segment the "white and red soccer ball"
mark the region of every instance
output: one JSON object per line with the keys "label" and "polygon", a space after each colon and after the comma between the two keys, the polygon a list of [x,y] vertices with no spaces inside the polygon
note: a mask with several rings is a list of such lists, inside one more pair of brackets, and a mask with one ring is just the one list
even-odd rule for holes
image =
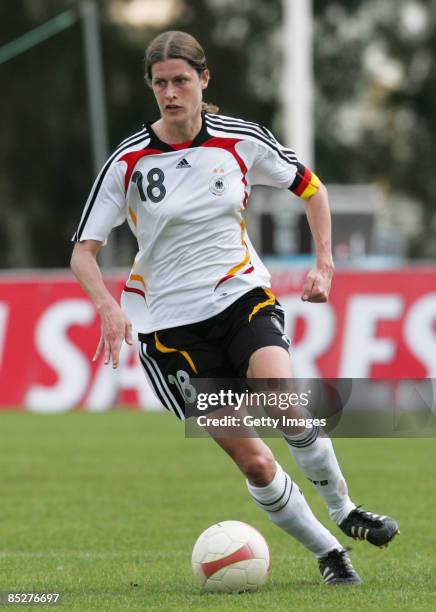
{"label": "white and red soccer ball", "polygon": [[204,590],[210,592],[234,592],[255,591],[266,582],[269,575],[271,564],[271,558],[268,545],[263,537],[256,529],[245,523],[237,521],[224,521],[211,526],[200,535],[194,546],[192,554],[192,565],[194,573]]}

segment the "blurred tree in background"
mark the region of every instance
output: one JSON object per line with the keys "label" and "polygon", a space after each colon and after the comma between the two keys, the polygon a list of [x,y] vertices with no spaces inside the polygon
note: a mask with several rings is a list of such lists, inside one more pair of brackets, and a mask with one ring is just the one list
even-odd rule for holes
{"label": "blurred tree in background", "polygon": [[314,0],[316,19],[315,61],[317,82],[316,122],[317,126],[317,156],[319,172],[328,180],[344,183],[375,181],[382,187],[390,205],[390,217],[411,236],[410,256],[436,258],[436,219],[435,208],[436,176],[434,170],[436,158],[436,0],[349,0],[329,2]]}
{"label": "blurred tree in background", "polygon": [[[415,232],[411,255],[436,257],[434,197],[436,178],[433,168],[436,157],[436,73],[433,66],[436,55],[436,0],[333,0],[329,2],[314,0],[315,19],[316,129],[317,170],[327,183],[378,182],[392,203],[392,216]],[[76,227],[93,179],[81,26],[79,22],[72,27],[0,66],[2,138],[3,150],[0,184],[2,220],[0,227],[0,267],[66,267],[71,251],[70,238]],[[269,125],[280,136],[280,116],[281,0],[184,0],[169,29],[186,29],[203,43],[213,75],[206,99],[219,105],[224,114],[240,116]],[[133,28],[114,19],[111,7],[116,0],[101,2],[102,38],[111,148],[156,115],[156,107],[143,82],[143,49],[162,28]],[[11,11],[6,2],[0,4],[0,40],[3,45],[75,4],[69,0],[20,0]]]}

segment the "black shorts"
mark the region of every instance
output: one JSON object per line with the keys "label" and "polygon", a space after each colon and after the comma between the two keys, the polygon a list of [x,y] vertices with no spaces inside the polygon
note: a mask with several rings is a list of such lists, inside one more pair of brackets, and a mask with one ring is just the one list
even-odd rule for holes
{"label": "black shorts", "polygon": [[284,310],[269,289],[255,288],[242,296],[225,310],[211,318],[200,322],[138,335],[139,343],[139,357],[148,380],[163,405],[181,419],[185,417],[185,402],[194,391],[189,381],[194,378],[246,378],[250,356],[258,349],[267,346],[279,346],[289,351],[290,342],[284,332]]}

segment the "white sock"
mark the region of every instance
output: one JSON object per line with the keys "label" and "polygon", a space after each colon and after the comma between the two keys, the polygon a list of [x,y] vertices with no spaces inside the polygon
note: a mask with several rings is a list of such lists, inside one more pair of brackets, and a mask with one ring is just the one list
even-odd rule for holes
{"label": "white sock", "polygon": [[277,463],[277,471],[271,483],[265,487],[256,487],[247,482],[248,489],[258,506],[266,511],[271,521],[296,539],[320,558],[333,549],[343,549],[338,541],[315,517],[307,503],[297,484],[282,470],[281,466]]}
{"label": "white sock", "polygon": [[337,461],[331,440],[327,437],[320,437],[319,428],[315,427],[306,432],[292,437],[284,436],[296,461],[305,474],[313,483],[326,502],[331,519],[339,525],[356,506],[351,500],[348,494],[348,488]]}

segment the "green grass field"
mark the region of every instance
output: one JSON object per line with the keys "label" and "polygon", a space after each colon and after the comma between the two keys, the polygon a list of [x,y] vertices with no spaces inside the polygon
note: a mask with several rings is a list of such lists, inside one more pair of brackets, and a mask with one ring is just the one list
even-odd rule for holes
{"label": "green grass field", "polygon": [[[356,543],[340,535],[343,544],[353,544],[352,559],[365,584],[357,587],[322,587],[317,566],[310,553],[273,526],[249,498],[243,479],[228,457],[209,439],[185,439],[183,426],[168,414],[115,411],[103,414],[76,413],[50,416],[6,413],[0,415],[0,463],[1,485],[0,526],[0,591],[63,591],[63,603],[56,609],[81,611],[168,610],[271,610],[436,610],[435,440],[337,440],[335,445],[354,500],[372,511],[391,514],[399,520],[402,534],[387,549],[379,550],[364,542]],[[270,545],[273,560],[271,578],[259,593],[236,595],[202,595],[191,572],[190,555],[194,541],[203,529],[225,518],[250,522],[263,533]],[[339,533],[329,521],[321,500],[302,475],[282,441],[271,440],[278,459],[297,480],[319,518]]]}

